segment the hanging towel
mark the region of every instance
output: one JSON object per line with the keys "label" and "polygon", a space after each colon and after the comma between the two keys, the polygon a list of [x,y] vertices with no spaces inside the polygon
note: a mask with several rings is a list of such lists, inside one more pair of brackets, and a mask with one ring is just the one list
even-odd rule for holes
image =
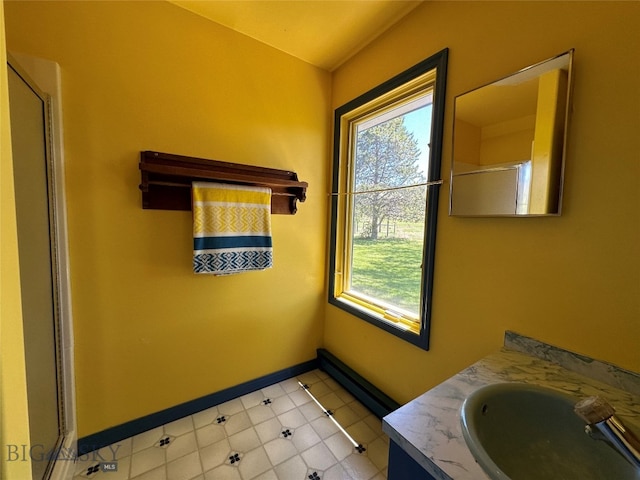
{"label": "hanging towel", "polygon": [[263,187],[244,186],[203,182],[192,182],[192,193],[194,249],[193,265],[194,273],[224,275],[271,268],[273,264],[271,228],[271,189]]}

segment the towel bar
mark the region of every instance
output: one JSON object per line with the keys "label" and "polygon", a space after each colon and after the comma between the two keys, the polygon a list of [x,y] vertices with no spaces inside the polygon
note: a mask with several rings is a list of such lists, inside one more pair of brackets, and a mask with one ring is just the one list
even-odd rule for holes
{"label": "towel bar", "polygon": [[307,182],[299,181],[295,172],[255,166],[149,151],[142,151],[139,166],[141,173],[142,209],[191,210],[191,197],[190,193],[191,183],[196,180],[209,180],[213,182],[263,186],[271,187],[272,192],[271,214],[295,214],[297,210],[297,201],[305,202]]}

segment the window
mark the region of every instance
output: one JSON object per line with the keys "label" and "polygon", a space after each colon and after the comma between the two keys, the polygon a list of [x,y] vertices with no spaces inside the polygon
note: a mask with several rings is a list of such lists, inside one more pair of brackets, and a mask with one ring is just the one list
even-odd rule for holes
{"label": "window", "polygon": [[437,208],[439,187],[447,53],[445,49],[341,107],[335,111],[334,153],[329,291],[329,302],[424,349],[428,349]]}

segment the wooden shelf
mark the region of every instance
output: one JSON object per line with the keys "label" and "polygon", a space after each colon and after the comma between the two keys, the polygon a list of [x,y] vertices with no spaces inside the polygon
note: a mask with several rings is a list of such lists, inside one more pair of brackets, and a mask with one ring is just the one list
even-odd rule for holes
{"label": "wooden shelf", "polygon": [[309,183],[299,181],[296,172],[183,156],[150,151],[143,151],[140,158],[142,205],[143,209],[191,210],[191,185],[193,181],[209,181],[213,182],[270,187],[272,191],[271,214],[295,214],[297,210],[297,201],[304,202],[306,198],[306,189]]}

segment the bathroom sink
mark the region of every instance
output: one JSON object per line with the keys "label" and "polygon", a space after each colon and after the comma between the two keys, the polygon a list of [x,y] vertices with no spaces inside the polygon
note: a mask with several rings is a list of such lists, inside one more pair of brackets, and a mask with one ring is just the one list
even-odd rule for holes
{"label": "bathroom sink", "polygon": [[578,399],[558,391],[538,386],[518,383],[502,383],[479,388],[464,401],[461,414],[463,435],[474,457],[492,480],[628,480],[640,480],[640,472],[604,442],[592,439],[585,432],[585,423],[574,413],[573,408]]}

